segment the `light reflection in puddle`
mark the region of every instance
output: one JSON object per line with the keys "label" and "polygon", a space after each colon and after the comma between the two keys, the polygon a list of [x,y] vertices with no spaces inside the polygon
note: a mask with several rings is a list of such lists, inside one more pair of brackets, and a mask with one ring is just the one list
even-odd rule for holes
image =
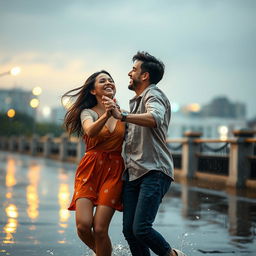
{"label": "light reflection in puddle", "polygon": [[13,198],[12,197],[12,193],[11,192],[7,192],[6,194],[6,198],[9,199]]}
{"label": "light reflection in puddle", "polygon": [[15,186],[17,182],[15,177],[16,169],[15,163],[14,159],[10,158],[11,159],[8,159],[6,167],[6,187],[9,188]]}
{"label": "light reflection in puddle", "polygon": [[[73,183],[73,173],[69,171],[72,166],[68,165],[63,169],[62,164],[54,163],[49,160],[40,160],[26,156],[16,156],[8,153],[7,162],[0,161],[0,168],[5,169],[6,173],[3,177],[7,179],[1,185],[1,203],[2,209],[0,216],[3,221],[0,234],[2,247],[1,255],[29,255],[29,250],[37,255],[39,249],[43,250],[44,255],[91,255],[91,251],[86,249],[80,242],[75,231],[75,221],[72,213],[67,210],[70,199]],[[237,255],[254,255],[255,239],[255,218],[256,208],[255,199],[238,194],[225,193],[202,187],[190,186],[189,184],[179,185],[174,184],[171,190],[164,199],[156,221],[156,228],[168,238],[174,247],[184,250],[188,255],[200,255],[209,254],[214,255],[231,253]],[[123,237],[121,231],[122,220],[121,213],[116,213],[112,222],[110,234],[113,244],[113,255],[123,256],[131,255]],[[24,159],[22,166],[17,164],[15,157]]]}
{"label": "light reflection in puddle", "polygon": [[6,210],[6,215],[11,218],[17,218],[18,216],[18,212],[17,208],[14,204],[10,204],[7,208],[6,206],[5,212]]}
{"label": "light reflection in puddle", "polygon": [[[59,227],[62,229],[58,230],[58,233],[64,236],[65,230],[68,226],[68,223],[67,223],[70,216],[70,212],[67,210],[69,202],[70,196],[70,194],[68,182],[68,176],[64,173],[60,172],[58,177],[60,182],[59,185],[58,195],[59,211]],[[63,239],[58,241],[58,244],[64,244],[66,243],[65,239]]]}
{"label": "light reflection in puddle", "polygon": [[3,230],[6,235],[4,239],[3,238],[3,243],[6,244],[11,244],[15,243],[13,234],[17,232],[16,231],[18,224],[18,219],[17,221],[18,215],[18,211],[17,207],[13,204],[8,205],[5,210],[7,217],[8,217],[7,222],[3,229]]}
{"label": "light reflection in puddle", "polygon": [[60,205],[59,214],[59,226],[62,228],[67,228],[68,226],[67,222],[70,216],[70,212],[67,209],[69,201],[70,194],[69,189],[69,188],[68,184],[60,184],[59,188],[58,197],[59,207]]}
{"label": "light reflection in puddle", "polygon": [[38,184],[40,177],[40,166],[38,165],[30,165],[29,168],[27,176],[29,181],[29,184],[26,189],[26,194],[28,207],[27,208],[27,213],[30,219],[34,221],[34,220],[38,218],[39,214],[38,207],[39,209],[39,203],[38,188]]}

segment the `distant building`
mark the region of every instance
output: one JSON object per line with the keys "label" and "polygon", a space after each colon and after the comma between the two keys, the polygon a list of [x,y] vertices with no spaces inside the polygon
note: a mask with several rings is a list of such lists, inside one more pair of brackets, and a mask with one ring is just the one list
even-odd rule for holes
{"label": "distant building", "polygon": [[1,101],[0,108],[0,112],[2,113],[6,113],[9,109],[13,109],[17,112],[23,113],[35,118],[36,113],[36,110],[30,106],[30,102],[32,98],[37,98],[37,97],[33,95],[31,91],[20,89],[22,88],[13,88],[11,89],[0,89],[0,103]]}
{"label": "distant building", "polygon": [[204,138],[224,138],[233,136],[232,131],[238,129],[245,128],[249,127],[246,121],[246,109],[245,104],[239,102],[235,103],[230,102],[226,97],[218,97],[213,99],[210,103],[202,107],[198,104],[189,104],[180,108],[180,111],[172,113],[172,118],[168,134],[169,138],[178,138],[183,136],[184,132],[191,131],[202,132]]}
{"label": "distant building", "polygon": [[246,128],[247,126],[246,120],[242,119],[230,118],[210,117],[206,117],[186,115],[180,112],[174,114],[173,112],[170,127],[169,125],[168,136],[170,138],[178,138],[183,137],[184,132],[189,131],[194,131],[203,133],[202,137],[207,138],[224,138],[233,136],[232,131],[238,129]]}
{"label": "distant building", "polygon": [[218,97],[213,99],[210,103],[202,107],[201,114],[202,116],[207,117],[212,117],[231,118],[238,118],[245,119],[246,115],[246,108],[245,104],[238,102],[233,103],[229,101],[229,99],[225,97]]}
{"label": "distant building", "polygon": [[62,124],[64,120],[64,117],[66,113],[66,109],[63,107],[54,107],[56,108],[52,108],[50,119],[51,122],[58,124]]}

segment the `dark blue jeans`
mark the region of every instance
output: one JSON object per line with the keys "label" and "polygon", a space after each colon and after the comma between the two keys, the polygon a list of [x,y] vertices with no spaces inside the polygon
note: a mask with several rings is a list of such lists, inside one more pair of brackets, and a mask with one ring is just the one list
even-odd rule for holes
{"label": "dark blue jeans", "polygon": [[123,216],[123,233],[128,243],[133,256],[150,256],[150,249],[156,254],[162,256],[169,255],[171,248],[162,235],[152,228],[158,209],[163,197],[170,187],[171,182],[171,178],[159,171],[150,171],[149,173],[133,181],[129,181],[128,173],[124,183],[123,198],[124,209]]}

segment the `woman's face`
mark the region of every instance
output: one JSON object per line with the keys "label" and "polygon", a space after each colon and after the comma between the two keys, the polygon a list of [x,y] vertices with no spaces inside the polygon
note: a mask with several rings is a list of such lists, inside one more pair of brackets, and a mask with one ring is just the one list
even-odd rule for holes
{"label": "woman's face", "polygon": [[94,89],[90,90],[92,94],[101,98],[103,95],[108,97],[113,98],[114,97],[116,92],[116,88],[113,80],[110,76],[104,73],[101,73],[96,77],[95,82]]}

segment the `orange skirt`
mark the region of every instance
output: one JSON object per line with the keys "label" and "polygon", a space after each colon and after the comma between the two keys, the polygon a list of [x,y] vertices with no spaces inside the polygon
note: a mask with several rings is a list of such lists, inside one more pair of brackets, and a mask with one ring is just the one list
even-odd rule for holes
{"label": "orange skirt", "polygon": [[122,175],[124,168],[124,164],[123,159],[120,152],[88,151],[81,160],[77,169],[75,177],[75,181],[74,192],[72,200],[68,210],[76,210],[76,200],[80,198],[87,198],[91,200],[95,206],[98,205],[103,205],[108,206],[121,212],[123,208],[121,200],[122,196],[122,185],[123,187]]}

